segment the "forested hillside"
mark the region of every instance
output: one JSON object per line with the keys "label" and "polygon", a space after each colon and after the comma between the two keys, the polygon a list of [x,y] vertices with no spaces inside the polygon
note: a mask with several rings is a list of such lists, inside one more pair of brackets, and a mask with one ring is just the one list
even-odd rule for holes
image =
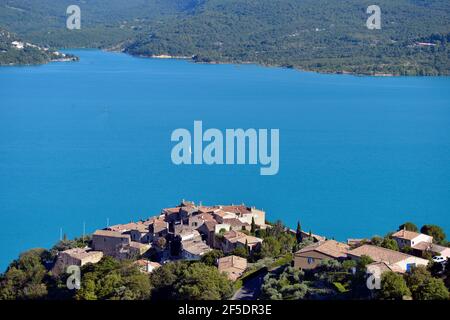
{"label": "forested hillside", "polygon": [[41,64],[58,60],[70,61],[77,60],[77,58],[71,55],[57,52],[48,48],[44,48],[28,42],[23,41],[16,35],[0,28],[0,65],[13,65],[36,64]]}
{"label": "forested hillside", "polygon": [[[189,7],[188,4],[196,0],[92,0],[88,1],[78,0],[0,0],[0,26],[17,33],[30,40],[53,47],[105,47],[114,45],[133,37],[136,31],[140,28],[141,20],[150,20],[158,16],[167,15]],[[81,9],[81,30],[66,30],[66,24],[67,15],[66,10],[69,5],[78,5]]]}
{"label": "forested hillside", "polygon": [[196,55],[198,61],[258,62],[263,64],[293,66],[303,69],[327,72],[381,73],[404,74],[449,74],[450,70],[449,50],[447,43],[440,43],[433,47],[416,46],[417,39],[437,34],[445,34],[450,32],[450,2],[438,1],[382,0],[377,2],[382,9],[382,30],[369,30],[366,26],[367,15],[366,9],[373,1],[337,0],[280,0],[276,1],[264,0],[210,0],[198,7],[191,16],[175,19],[168,19],[163,23],[151,25],[143,36],[127,48],[128,52],[137,54],[166,53],[173,55]]}
{"label": "forested hillside", "polygon": [[[346,72],[362,74],[427,75],[450,75],[449,41],[432,40],[444,38],[450,33],[450,1],[432,0],[376,0],[382,11],[382,30],[370,30],[366,27],[367,7],[375,2],[367,0],[243,0],[92,0],[88,1],[70,0],[0,0],[0,25],[29,39],[53,47],[115,47],[135,55],[156,55],[193,56],[197,62],[253,62],[270,65],[286,66],[323,72]],[[79,4],[82,14],[82,30],[65,30],[65,10],[69,4]],[[424,39],[431,39],[432,45],[421,45]]]}

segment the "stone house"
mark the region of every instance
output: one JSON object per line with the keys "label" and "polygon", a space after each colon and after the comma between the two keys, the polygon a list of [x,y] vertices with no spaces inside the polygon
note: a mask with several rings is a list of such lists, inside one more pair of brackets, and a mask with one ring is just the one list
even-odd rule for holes
{"label": "stone house", "polygon": [[390,236],[396,241],[400,249],[404,248],[405,247],[409,247],[413,248],[418,244],[422,242],[428,243],[432,243],[433,241],[433,237],[424,234],[406,230],[401,230],[391,235],[393,236]]}
{"label": "stone house", "polygon": [[424,259],[397,251],[384,248],[376,246],[366,244],[359,247],[349,251],[347,254],[350,259],[358,261],[362,256],[367,256],[371,258],[374,262],[384,263],[387,267],[398,272],[408,272],[411,268],[422,265],[423,266],[427,266],[429,262],[428,260]]}
{"label": "stone house", "polygon": [[92,236],[92,246],[95,251],[102,251],[106,255],[114,257],[117,257],[121,250],[128,246],[131,242],[131,238],[129,234],[123,234],[117,231],[103,230],[96,230]]}
{"label": "stone house", "polygon": [[350,248],[347,244],[341,243],[334,240],[325,240],[310,245],[294,253],[293,261],[294,267],[307,270],[316,268],[322,261],[327,260],[334,259],[340,261],[347,259],[347,253]]}
{"label": "stone house", "polygon": [[226,253],[230,253],[239,246],[243,246],[247,245],[250,252],[260,247],[263,241],[263,239],[248,235],[238,231],[231,230],[223,234],[223,238],[220,245],[221,249]]}
{"label": "stone house", "polygon": [[216,230],[215,225],[216,227],[217,223],[214,219],[214,221],[205,221],[197,230],[201,235],[203,240],[211,247],[214,248],[215,246],[215,238]]}
{"label": "stone house", "polygon": [[89,248],[72,248],[74,249],[69,249],[58,253],[57,259],[52,271],[53,274],[58,275],[64,272],[68,266],[73,265],[81,267],[88,263],[92,263],[94,264],[98,262],[102,259],[103,255],[102,251],[94,251]]}

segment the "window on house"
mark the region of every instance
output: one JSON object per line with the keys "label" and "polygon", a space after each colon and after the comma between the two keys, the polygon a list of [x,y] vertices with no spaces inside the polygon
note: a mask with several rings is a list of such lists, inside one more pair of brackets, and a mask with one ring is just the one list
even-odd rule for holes
{"label": "window on house", "polygon": [[413,268],[417,265],[414,263],[409,263],[411,264],[407,264],[406,267],[406,271],[409,272],[413,269],[411,268]]}
{"label": "window on house", "polygon": [[313,259],[315,258],[308,257],[308,264],[313,264],[315,260]]}

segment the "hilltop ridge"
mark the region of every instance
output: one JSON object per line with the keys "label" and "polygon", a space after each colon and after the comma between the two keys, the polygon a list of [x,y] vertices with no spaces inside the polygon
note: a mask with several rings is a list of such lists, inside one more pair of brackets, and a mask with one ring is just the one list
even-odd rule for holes
{"label": "hilltop ridge", "polygon": [[[215,63],[255,63],[328,73],[348,73],[368,75],[450,75],[450,53],[449,49],[450,19],[450,3],[437,0],[418,0],[378,1],[382,14],[382,30],[369,30],[366,26],[366,21],[369,16],[365,11],[371,2],[364,0],[301,0],[172,0],[162,1],[132,0],[125,2],[93,0],[88,2],[47,0],[36,2],[21,0],[0,0],[0,25],[44,46],[68,48],[73,47],[110,48],[141,56],[192,56],[194,62]],[[70,4],[80,5],[82,13],[82,30],[65,30],[65,8]]]}

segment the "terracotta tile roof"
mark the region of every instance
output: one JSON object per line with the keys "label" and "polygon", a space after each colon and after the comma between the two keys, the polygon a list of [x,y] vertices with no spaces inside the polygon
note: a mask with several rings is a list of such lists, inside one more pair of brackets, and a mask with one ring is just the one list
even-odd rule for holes
{"label": "terracotta tile roof", "polygon": [[236,218],[229,218],[227,219],[223,219],[223,223],[226,224],[230,225],[231,227],[235,227],[242,228],[243,226],[245,227],[249,227],[250,225],[249,223],[243,222]]}
{"label": "terracotta tile roof", "polygon": [[395,232],[397,233],[392,234],[392,237],[396,237],[402,239],[411,240],[422,234],[416,232],[405,230],[402,229],[402,230]]}
{"label": "terracotta tile roof", "polygon": [[60,252],[66,254],[72,257],[80,260],[90,256],[95,256],[103,253],[99,252],[101,251],[93,251],[89,248],[73,248]]}
{"label": "terracotta tile roof", "polygon": [[224,211],[238,214],[251,213],[251,208],[248,207],[244,205],[229,205],[227,206],[221,206],[221,209]]}
{"label": "terracotta tile roof", "polygon": [[153,219],[151,224],[149,228],[153,233],[157,233],[162,231],[168,228],[168,225],[166,221],[161,218],[156,218],[158,219]]}
{"label": "terracotta tile roof", "polygon": [[183,241],[189,241],[193,239],[201,239],[201,235],[200,234],[197,230],[185,225],[176,225],[175,228],[174,233],[175,235],[180,237],[182,242]]}
{"label": "terracotta tile roof", "polygon": [[217,210],[213,212],[214,215],[219,216],[223,218],[227,216],[235,216],[236,214],[232,212],[227,211],[220,209]]}
{"label": "terracotta tile roof", "polygon": [[179,206],[180,207],[186,207],[193,208],[195,207],[195,203],[191,201],[182,200],[182,201]]}
{"label": "terracotta tile roof", "polygon": [[181,208],[182,207],[175,207],[171,208],[165,208],[161,211],[164,213],[169,214],[179,213]]}
{"label": "terracotta tile roof", "polygon": [[202,241],[191,241],[193,240],[189,241],[183,242],[183,250],[195,255],[201,255],[212,250],[207,244]]}
{"label": "terracotta tile roof", "polygon": [[214,220],[212,221],[206,221],[205,220],[204,225],[208,231],[213,232],[211,231],[215,231],[215,227],[218,223]]}
{"label": "terracotta tile roof", "polygon": [[231,231],[225,232],[223,236],[224,236],[225,239],[231,242],[236,242],[238,238],[241,238],[247,236],[244,233],[232,230]]}
{"label": "terracotta tile roof", "polygon": [[341,243],[334,240],[327,240],[325,241],[321,241],[308,246],[296,252],[295,255],[302,255],[312,251],[316,251],[329,256],[333,258],[341,258],[346,257],[347,252],[350,248],[347,244]]}
{"label": "terracotta tile roof", "polygon": [[137,223],[133,222],[129,222],[131,223],[123,224],[119,224],[107,227],[107,230],[119,232],[124,232],[138,228],[137,227]]}
{"label": "terracotta tile roof", "polygon": [[368,239],[361,238],[355,239],[350,238],[348,239],[347,240],[347,244],[350,246],[354,246],[358,245],[363,244],[363,243],[368,241]]}
{"label": "terracotta tile roof", "polygon": [[367,265],[366,268],[368,272],[373,273],[375,268],[378,268],[378,270],[380,273],[381,274],[385,272],[390,271],[400,273],[404,273],[405,271],[398,267],[394,265],[390,265],[385,263],[386,262],[374,262],[372,263]]}
{"label": "terracotta tile roof", "polygon": [[241,232],[233,230],[232,230],[230,231],[229,231],[224,234],[224,238],[230,242],[233,243],[240,242],[238,243],[244,244],[246,243],[250,246],[256,245],[255,244],[263,242],[263,240],[259,238],[252,236],[247,235]]}
{"label": "terracotta tile roof", "polygon": [[199,206],[198,208],[198,212],[205,213],[210,213],[218,209],[217,207],[211,206]]}
{"label": "terracotta tile roof", "polygon": [[136,230],[143,233],[148,232],[148,221],[142,222],[143,221],[140,221],[136,222],[132,222],[125,224],[119,224],[108,227],[107,230],[119,232],[121,232],[121,233],[133,230]]}
{"label": "terracotta tile roof", "polygon": [[140,267],[147,268],[147,266],[151,266],[155,269],[162,266],[160,264],[156,262],[151,261],[144,259],[140,259],[133,262],[133,263]]}
{"label": "terracotta tile roof", "polygon": [[193,215],[190,217],[197,219],[203,220],[204,222],[209,221],[216,221],[213,216],[212,214],[206,213],[199,213],[194,215]]}
{"label": "terracotta tile roof", "polygon": [[126,234],[122,234],[121,232],[106,230],[97,230],[92,234],[95,236],[104,236],[109,237],[126,238],[130,238],[130,235]]}
{"label": "terracotta tile roof", "polygon": [[[311,237],[317,241],[325,241],[326,239],[326,237],[311,233]],[[306,232],[302,230],[301,233],[303,237],[309,237],[310,233],[308,232]]]}
{"label": "terracotta tile roof", "polygon": [[348,252],[350,253],[348,254],[358,257],[365,255],[370,257],[376,262],[384,262],[388,264],[394,264],[406,259],[412,256],[396,251],[384,248],[366,244],[359,247]]}
{"label": "terracotta tile roof", "polygon": [[422,241],[412,247],[414,249],[422,251],[429,251],[439,253],[443,252],[444,250],[448,249],[447,247],[427,242],[424,242]]}
{"label": "terracotta tile roof", "polygon": [[243,272],[247,267],[247,260],[244,258],[238,256],[232,255],[230,256],[229,256],[218,259],[218,268],[220,272],[225,271],[225,269],[231,268],[235,268],[239,269]]}

